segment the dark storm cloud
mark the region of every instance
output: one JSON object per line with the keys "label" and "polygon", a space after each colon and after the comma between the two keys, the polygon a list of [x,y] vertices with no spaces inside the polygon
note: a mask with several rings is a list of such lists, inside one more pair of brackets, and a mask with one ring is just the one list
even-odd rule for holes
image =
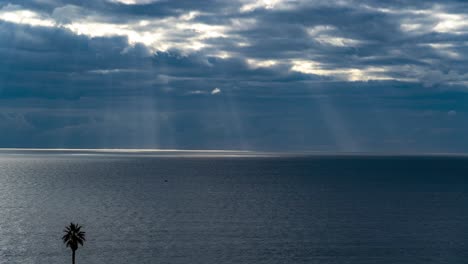
{"label": "dark storm cloud", "polygon": [[[464,79],[467,71],[465,67],[467,52],[465,43],[468,39],[468,35],[459,33],[426,31],[416,32],[405,32],[402,28],[403,21],[410,23],[423,23],[422,27],[435,26],[436,22],[431,18],[417,18],[421,15],[402,12],[406,9],[388,13],[374,9],[356,8],[350,5],[345,7],[317,6],[307,6],[295,11],[286,10],[278,11],[262,10],[254,13],[258,26],[235,32],[247,38],[251,46],[239,48],[239,53],[250,57],[265,58],[289,58],[294,57],[307,58],[322,63],[324,67],[329,69],[346,68],[387,67],[386,71],[390,78],[409,78],[424,82],[426,77],[424,72],[436,71],[441,80],[435,80],[442,82],[449,80],[448,72],[452,70],[454,80]],[[319,29],[324,25],[331,27],[323,29],[323,34],[332,41],[334,37],[356,40],[356,44],[331,45],[311,38],[307,30]],[[412,8],[421,8],[431,6],[427,4]],[[402,67],[406,67],[405,71],[401,71]],[[394,8],[400,8],[397,4]],[[317,33],[318,38],[321,33]]]}
{"label": "dark storm cloud", "polygon": [[[159,92],[167,88],[177,88],[173,93],[184,94],[196,84],[205,89],[211,89],[217,84],[233,84],[243,82],[281,82],[326,79],[326,78],[289,71],[285,66],[252,69],[243,59],[232,58],[224,59],[197,54],[183,55],[176,51],[151,54],[147,48],[142,45],[128,46],[127,39],[122,37],[104,38],[91,38],[84,36],[78,36],[68,31],[54,28],[39,28],[3,23],[0,32],[0,59],[4,61],[0,78],[2,82],[1,97],[20,97],[71,98],[104,96],[109,94],[125,96],[138,95],[149,90]],[[188,86],[179,84],[185,82],[193,84]]]}
{"label": "dark storm cloud", "polygon": [[[462,1],[341,1],[337,3],[318,1],[279,1],[274,5],[245,6],[250,2],[224,1],[155,1],[142,4],[126,4],[108,1],[82,1],[38,0],[34,1],[0,1],[0,105],[0,146],[19,147],[108,147],[218,148],[282,150],[386,151],[467,151],[468,142],[460,139],[468,130],[465,120],[468,112],[466,86],[468,82],[467,56],[468,26],[465,21],[467,8]],[[22,10],[31,11],[21,19],[13,15]],[[44,26],[37,22],[42,19],[50,22]],[[143,33],[153,31],[158,33],[151,37]]]}
{"label": "dark storm cloud", "polygon": [[28,9],[52,14],[53,12],[65,7],[74,7],[76,11],[81,11],[74,15],[88,15],[99,14],[101,21],[108,21],[118,23],[125,23],[130,20],[146,18],[161,18],[175,16],[185,12],[194,11],[213,13],[227,11],[233,8],[237,8],[238,4],[233,1],[205,0],[201,3],[197,1],[188,0],[168,1],[147,1],[142,4],[129,5],[116,1],[94,0],[51,0],[43,1],[25,0],[5,1],[1,0],[0,5],[12,4],[21,6]]}
{"label": "dark storm cloud", "polygon": [[[106,89],[111,80],[104,78],[95,78],[107,71],[127,72],[136,76],[145,72],[145,59],[148,55],[146,48],[138,45],[129,49],[125,38],[98,38],[90,39],[84,36],[77,36],[67,31],[51,28],[34,28],[27,26],[20,26],[2,22],[0,33],[0,57],[3,62],[0,68],[2,72],[0,79],[2,84],[0,97],[43,97],[47,98],[64,97],[74,97],[89,94],[98,95],[104,92],[101,88]],[[146,64],[150,63],[148,59]]]}

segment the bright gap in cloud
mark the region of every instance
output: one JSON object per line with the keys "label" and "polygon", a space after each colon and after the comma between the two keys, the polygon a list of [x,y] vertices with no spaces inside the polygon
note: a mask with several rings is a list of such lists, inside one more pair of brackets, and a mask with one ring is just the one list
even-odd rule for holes
{"label": "bright gap in cloud", "polygon": [[339,36],[339,32],[337,28],[333,26],[329,25],[319,25],[306,29],[310,37],[315,41],[323,45],[329,45],[339,47],[344,47],[357,46],[363,43],[359,40]]}
{"label": "bright gap in cloud", "polygon": [[428,46],[432,48],[438,53],[443,56],[453,59],[458,59],[462,57],[458,52],[454,51],[454,49],[458,48],[453,43],[429,43],[425,44],[421,44],[421,46]]}
{"label": "bright gap in cloud", "polygon": [[211,92],[212,95],[215,95],[221,93],[221,89],[217,88],[214,88]]}
{"label": "bright gap in cloud", "polygon": [[56,25],[55,21],[51,19],[44,17],[37,13],[32,11],[26,10],[20,10],[18,6],[11,5],[9,4],[0,10],[0,20],[13,23],[20,24],[24,24],[34,26],[52,27]]}
{"label": "bright gap in cloud", "polygon": [[253,0],[242,1],[245,2],[241,7],[240,10],[242,12],[248,12],[253,11],[256,9],[262,8],[267,9],[272,9],[274,8],[283,2],[287,2],[284,0],[257,0],[251,1]]}
{"label": "bright gap in cloud", "polygon": [[137,5],[153,3],[153,2],[157,2],[157,0],[108,0],[108,2],[119,3],[127,5]]}
{"label": "bright gap in cloud", "polygon": [[453,14],[443,13],[434,13],[436,14],[431,15],[440,21],[437,24],[433,29],[437,32],[448,33],[453,33],[458,34],[463,33],[468,31],[468,15]]}
{"label": "bright gap in cloud", "polygon": [[277,65],[279,62],[276,60],[263,60],[250,58],[246,60],[249,66],[253,68],[262,68],[271,67]]}
{"label": "bright gap in cloud", "polygon": [[362,69],[356,68],[345,68],[327,69],[323,67],[320,63],[312,61],[302,60],[293,60],[291,70],[307,74],[310,74],[326,76],[331,76],[342,80],[351,81],[358,81],[381,80],[387,80],[394,79],[389,76],[385,76],[386,69],[382,67],[367,67]]}
{"label": "bright gap in cloud", "polygon": [[[428,30],[435,32],[459,34],[468,32],[468,14],[452,13],[448,13],[441,9],[441,5],[436,5],[429,9],[400,9],[382,8],[365,5],[361,5],[363,8],[388,14],[396,15],[400,16],[404,14],[408,17],[404,19],[400,27],[403,31],[417,33],[421,33],[420,30],[424,29],[424,25],[431,21],[433,22],[434,26]],[[423,24],[417,21],[424,21],[424,24]]]}
{"label": "bright gap in cloud", "polygon": [[[206,40],[214,38],[229,37],[226,32],[229,30],[229,26],[212,25],[200,23],[192,23],[192,20],[200,13],[192,12],[184,13],[177,17],[171,17],[151,20],[147,19],[125,24],[105,23],[96,21],[88,17],[85,19],[76,19],[69,23],[60,23],[50,16],[44,15],[28,10],[21,9],[21,6],[13,5],[7,5],[0,10],[0,20],[18,24],[24,24],[34,26],[57,27],[65,28],[79,35],[85,35],[91,37],[103,37],[120,36],[127,37],[130,45],[141,43],[148,47],[151,51],[166,51],[170,49],[189,50],[198,50],[208,47]],[[224,54],[224,58],[230,56],[227,52],[220,50],[214,50],[215,54]]]}

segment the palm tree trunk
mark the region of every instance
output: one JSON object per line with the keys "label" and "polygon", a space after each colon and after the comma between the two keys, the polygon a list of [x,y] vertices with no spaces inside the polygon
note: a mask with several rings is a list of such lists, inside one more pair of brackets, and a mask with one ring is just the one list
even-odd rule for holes
{"label": "palm tree trunk", "polygon": [[72,264],[75,264],[75,250],[72,250]]}

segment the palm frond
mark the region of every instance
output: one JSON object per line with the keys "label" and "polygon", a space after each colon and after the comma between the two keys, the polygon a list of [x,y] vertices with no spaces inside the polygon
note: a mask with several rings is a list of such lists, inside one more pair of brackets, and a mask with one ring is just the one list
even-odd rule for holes
{"label": "palm frond", "polygon": [[73,250],[77,250],[79,245],[83,246],[85,239],[85,232],[81,230],[82,226],[78,225],[79,224],[70,223],[70,225],[65,227],[64,232],[65,234],[62,236],[62,240],[66,247],[70,247]]}

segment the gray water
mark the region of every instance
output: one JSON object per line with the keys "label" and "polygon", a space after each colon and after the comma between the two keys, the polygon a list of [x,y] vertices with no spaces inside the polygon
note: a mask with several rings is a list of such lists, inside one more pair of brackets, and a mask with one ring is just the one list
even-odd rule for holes
{"label": "gray water", "polygon": [[0,155],[0,263],[71,263],[71,255],[60,240],[64,226],[73,221],[84,226],[88,240],[77,252],[77,263],[136,263],[214,263],[360,263],[468,263],[468,159],[463,157],[387,157],[353,156],[269,157],[211,157],[135,155],[81,155],[32,153],[4,153]]}

